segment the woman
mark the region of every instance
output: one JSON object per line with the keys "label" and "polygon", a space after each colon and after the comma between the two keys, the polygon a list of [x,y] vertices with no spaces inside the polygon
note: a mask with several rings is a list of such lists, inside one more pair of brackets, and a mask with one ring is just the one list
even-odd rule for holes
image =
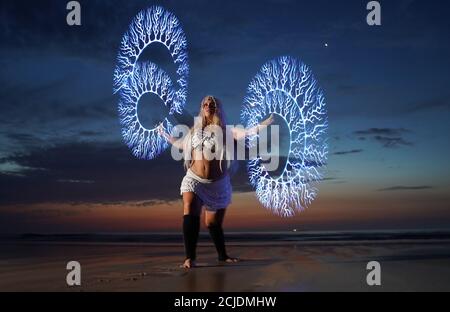
{"label": "woman", "polygon": [[243,139],[248,135],[256,133],[262,127],[267,126],[273,122],[272,115],[260,124],[248,130],[232,127],[230,136],[226,136],[227,129],[222,105],[218,99],[212,96],[207,96],[202,100],[198,117],[189,133],[184,138],[178,139],[164,132],[160,125],[159,132],[172,144],[178,148],[183,150],[187,172],[181,183],[180,192],[183,199],[183,232],[186,257],[182,267],[190,268],[195,266],[196,254],[196,248],[200,227],[200,215],[203,207],[205,207],[205,222],[217,250],[219,262],[228,263],[238,262],[237,258],[229,257],[226,251],[222,226],[227,206],[230,204],[232,190],[227,166],[223,166],[226,160],[226,138],[231,137],[235,140]]}

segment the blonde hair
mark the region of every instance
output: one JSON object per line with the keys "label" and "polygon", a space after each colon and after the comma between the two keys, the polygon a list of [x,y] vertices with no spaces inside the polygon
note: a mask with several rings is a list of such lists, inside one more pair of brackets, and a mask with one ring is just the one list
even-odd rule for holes
{"label": "blonde hair", "polygon": [[[193,162],[191,151],[192,153],[192,135],[195,130],[199,129],[203,130],[206,126],[210,125],[214,125],[219,127],[222,129],[223,137],[222,143],[224,148],[222,148],[221,156],[219,165],[222,172],[222,161],[224,157],[224,153],[227,154],[226,145],[226,130],[226,121],[224,112],[222,104],[220,100],[214,96],[208,95],[203,98],[200,104],[200,109],[196,121],[186,136],[184,142],[184,166],[186,171],[192,164]],[[204,113],[203,105],[208,101],[211,101],[215,104],[216,108],[211,122],[208,121]],[[199,119],[202,122],[198,122]]]}

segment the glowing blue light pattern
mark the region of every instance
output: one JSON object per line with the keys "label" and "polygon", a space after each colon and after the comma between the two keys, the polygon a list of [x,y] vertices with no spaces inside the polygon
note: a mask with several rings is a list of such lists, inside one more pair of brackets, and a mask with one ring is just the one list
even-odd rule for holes
{"label": "glowing blue light pattern", "polygon": [[[137,63],[127,85],[123,86],[121,90],[121,95],[118,108],[120,120],[122,127],[122,134],[125,139],[126,143],[135,157],[145,159],[151,159],[155,157],[165,150],[168,146],[167,142],[158,132],[156,128],[152,129],[147,129],[143,127],[139,120],[136,104],[145,93],[152,93],[156,95],[168,106],[173,103],[174,93],[170,77],[156,65],[150,62]],[[162,123],[164,128],[170,133],[173,126],[166,117]]]}
{"label": "glowing blue light pattern", "polygon": [[[118,108],[123,137],[127,146],[131,149],[134,156],[145,159],[151,159],[157,156],[168,147],[167,141],[159,135],[156,128],[150,129],[144,128],[140,122],[137,112],[138,101],[144,93],[153,93],[159,97],[169,109],[169,115],[176,113],[181,114],[186,102],[189,70],[186,37],[176,16],[159,6],[153,6],[145,10],[139,12],[132,21],[127,32],[123,35],[118,54],[116,67],[114,73],[114,93],[119,93],[120,97]],[[145,48],[154,43],[163,44],[169,51],[176,66],[177,79],[175,87],[168,75],[154,63],[147,61],[139,61],[140,56]],[[166,117],[163,121],[164,130],[169,133],[173,127]]]}
{"label": "glowing blue light pattern", "polygon": [[[252,80],[249,85],[241,113],[241,122],[247,127],[253,127],[269,114],[273,113],[277,116],[283,118],[289,128],[290,138],[289,150],[283,172],[277,177],[272,177],[266,169],[259,156],[248,161],[247,168],[249,175],[250,182],[256,190],[257,197],[263,206],[278,215],[285,217],[293,216],[296,211],[303,211],[317,196],[317,182],[323,179],[323,173],[328,151],[326,141],[326,134],[328,125],[325,99],[322,91],[309,68],[302,62],[292,57],[284,56],[265,63],[261,69]],[[254,147],[258,140],[258,135],[252,135],[248,141],[249,147]]]}

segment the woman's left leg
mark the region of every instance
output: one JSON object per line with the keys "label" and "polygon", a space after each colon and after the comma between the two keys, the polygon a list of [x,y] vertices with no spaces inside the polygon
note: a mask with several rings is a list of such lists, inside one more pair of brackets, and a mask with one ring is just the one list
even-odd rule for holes
{"label": "woman's left leg", "polygon": [[237,262],[238,260],[237,258],[233,258],[229,257],[226,251],[225,243],[225,239],[222,226],[226,210],[227,209],[220,209],[216,211],[211,211],[205,210],[205,222],[215,246],[218,254],[218,260],[228,262]]}

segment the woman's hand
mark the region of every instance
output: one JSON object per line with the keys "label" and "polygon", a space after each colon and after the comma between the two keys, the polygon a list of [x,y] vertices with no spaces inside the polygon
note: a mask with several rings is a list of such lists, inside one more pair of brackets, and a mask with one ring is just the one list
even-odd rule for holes
{"label": "woman's hand", "polygon": [[274,121],[273,113],[271,113],[269,117],[261,122],[260,125],[265,126],[267,126],[273,123]]}
{"label": "woman's hand", "polygon": [[158,126],[157,128],[159,135],[163,136],[164,137],[165,137],[165,133],[162,121]]}
{"label": "woman's hand", "polygon": [[246,130],[234,127],[232,130],[233,134],[235,140],[239,140],[243,139],[247,136],[255,135],[256,134],[262,129],[268,126],[274,122],[273,112],[268,118],[264,120],[260,123],[253,127]]}
{"label": "woman's hand", "polygon": [[184,139],[177,139],[173,137],[169,134],[165,132],[162,122],[157,126],[157,130],[159,134],[160,135],[166,139],[169,143],[182,150],[183,150],[184,147],[183,146]]}

